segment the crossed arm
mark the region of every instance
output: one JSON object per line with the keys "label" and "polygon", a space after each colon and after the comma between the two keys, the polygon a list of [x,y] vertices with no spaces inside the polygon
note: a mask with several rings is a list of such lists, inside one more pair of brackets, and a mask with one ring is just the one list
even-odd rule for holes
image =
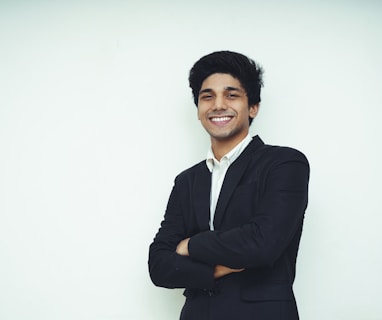
{"label": "crossed arm", "polygon": [[[231,273],[244,271],[245,269],[243,268],[239,269],[235,269],[231,268],[221,265],[216,265],[214,268],[214,278],[217,279]],[[176,253],[182,256],[189,256],[188,245],[190,238],[187,238],[179,242],[176,249]]]}
{"label": "crossed arm", "polygon": [[234,272],[240,272],[246,269],[272,265],[277,260],[288,245],[302,221],[307,201],[307,187],[309,175],[309,166],[304,158],[295,158],[290,161],[286,160],[279,162],[277,166],[273,168],[267,178],[267,187],[256,209],[256,214],[251,221],[239,227],[224,231],[203,231],[194,235],[190,238],[182,239],[186,234],[184,217],[182,213],[181,204],[189,199],[181,198],[176,187],[170,196],[167,212],[161,228],[150,250],[150,257],[149,264],[151,277],[155,285],[172,288],[178,287],[205,288],[214,287],[214,279],[221,277]]}

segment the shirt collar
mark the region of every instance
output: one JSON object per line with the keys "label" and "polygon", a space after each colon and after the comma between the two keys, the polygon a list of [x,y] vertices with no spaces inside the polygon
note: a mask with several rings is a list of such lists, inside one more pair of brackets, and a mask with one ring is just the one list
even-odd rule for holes
{"label": "shirt collar", "polygon": [[235,161],[240,155],[248,145],[251,142],[252,138],[248,132],[248,135],[238,144],[230,151],[225,155],[221,158],[220,162],[216,159],[213,153],[211,145],[209,148],[207,152],[206,165],[211,173],[215,164],[218,164],[223,161],[228,161],[228,165],[229,165]]}

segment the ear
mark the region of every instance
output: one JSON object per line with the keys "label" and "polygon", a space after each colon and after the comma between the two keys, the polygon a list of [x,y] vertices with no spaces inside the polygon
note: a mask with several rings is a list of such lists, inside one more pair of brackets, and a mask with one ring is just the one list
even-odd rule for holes
{"label": "ear", "polygon": [[259,108],[259,103],[252,105],[249,107],[249,115],[251,118],[255,118],[258,112]]}

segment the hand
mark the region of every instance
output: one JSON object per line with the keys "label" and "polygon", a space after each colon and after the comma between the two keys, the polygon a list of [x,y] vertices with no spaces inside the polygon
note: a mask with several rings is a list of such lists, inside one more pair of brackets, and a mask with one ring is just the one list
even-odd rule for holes
{"label": "hand", "polygon": [[178,246],[177,244],[176,253],[178,253],[180,255],[185,256],[189,256],[188,247],[188,245],[190,238],[187,238],[179,242]]}
{"label": "hand", "polygon": [[221,265],[216,265],[215,267],[214,274],[214,278],[216,279],[222,277],[231,273],[241,272],[245,270],[244,268],[238,269],[234,269]]}

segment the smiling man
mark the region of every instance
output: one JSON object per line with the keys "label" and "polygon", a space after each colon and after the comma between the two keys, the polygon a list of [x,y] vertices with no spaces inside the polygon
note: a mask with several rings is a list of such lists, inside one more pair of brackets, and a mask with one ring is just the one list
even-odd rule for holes
{"label": "smiling man", "polygon": [[206,78],[202,84],[198,99],[198,117],[204,127],[211,137],[212,150],[217,160],[234,148],[237,145],[248,135],[249,125],[249,118],[254,118],[258,110],[258,103],[252,105],[248,105],[248,100],[245,89],[241,85],[240,81],[229,74],[219,73],[215,73]]}
{"label": "smiling man", "polygon": [[228,51],[219,51],[201,58],[191,69],[189,79],[200,122],[210,136],[211,146],[207,154],[207,159],[184,171],[176,177],[161,227],[150,247],[149,258],[149,272],[154,285],[170,288],[185,288],[184,294],[186,299],[180,316],[180,320],[299,320],[293,289],[296,261],[308,195],[309,165],[305,155],[292,148],[267,145],[258,136],[250,137],[249,128],[259,109],[262,70],[254,61],[241,54]]}

